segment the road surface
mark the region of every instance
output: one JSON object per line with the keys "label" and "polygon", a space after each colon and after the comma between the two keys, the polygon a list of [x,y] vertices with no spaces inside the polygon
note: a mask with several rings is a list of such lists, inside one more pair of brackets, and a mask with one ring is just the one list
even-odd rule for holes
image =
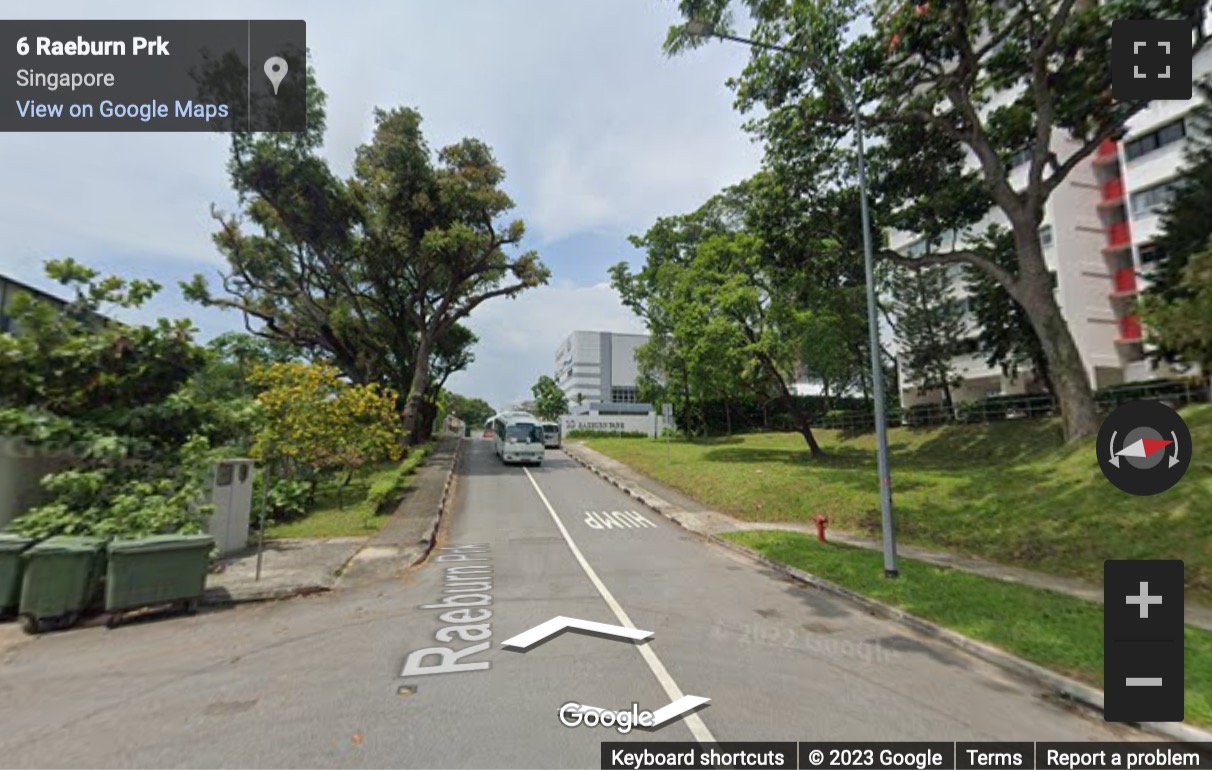
{"label": "road surface", "polygon": [[[1108,740],[1125,735],[1088,716],[1064,710],[1025,684],[951,648],[919,638],[899,625],[869,617],[844,601],[796,585],[760,566],[700,540],[649,511],[554,449],[541,468],[502,467],[486,440],[466,440],[454,507],[435,558],[403,577],[319,596],[105,629],[97,626],[41,637],[0,654],[0,767],[598,767],[601,741],[991,740]],[[655,731],[563,726],[558,709],[569,702],[605,709],[655,711],[684,694],[711,699],[704,707]],[[558,615],[637,628],[656,634],[645,646],[570,631],[522,653],[500,643]],[[425,648],[445,648],[443,654],[419,655]]]}

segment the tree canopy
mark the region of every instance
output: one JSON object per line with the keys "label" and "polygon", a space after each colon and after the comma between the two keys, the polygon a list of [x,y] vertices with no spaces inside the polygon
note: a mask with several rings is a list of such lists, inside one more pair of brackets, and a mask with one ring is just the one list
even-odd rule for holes
{"label": "tree canopy", "polygon": [[662,218],[643,236],[631,240],[648,255],[638,273],[622,262],[611,269],[612,282],[625,304],[646,321],[652,338],[637,354],[648,390],[681,405],[680,424],[690,426],[693,402],[748,393],[780,400],[814,456],[822,453],[810,426],[814,416],[797,397],[797,378],[808,377],[844,393],[853,385],[858,350],[844,336],[862,326],[861,279],[856,280],[855,262],[861,275],[861,256],[852,239],[858,234],[840,221],[816,217],[787,205],[776,173],[768,170],[716,196],[692,214]]}
{"label": "tree canopy", "polygon": [[59,534],[89,534],[124,537],[199,531],[209,508],[199,502],[212,451],[221,437],[233,434],[222,404],[200,400],[186,386],[207,361],[203,349],[193,342],[194,329],[190,321],[160,319],[151,325],[125,324],[108,316],[115,310],[140,308],[160,290],[154,281],[106,276],[71,259],[48,261],[45,272],[75,295],[65,306],[30,294],[18,294],[10,309],[15,329],[0,334],[0,435],[19,438],[33,451],[59,466],[40,480],[47,497],[44,503],[18,516],[12,529],[38,538]]}
{"label": "tree canopy", "polygon": [[567,396],[554,379],[547,375],[541,375],[531,390],[534,400],[534,413],[543,420],[554,421],[568,413],[569,406]]}
{"label": "tree canopy", "polygon": [[[962,263],[978,269],[1002,287],[1022,307],[1040,343],[1071,439],[1092,435],[1098,427],[1090,380],[1054,293],[1037,235],[1049,197],[1104,139],[1117,136],[1144,102],[1118,102],[1110,98],[1111,23],[1115,19],[1188,19],[1196,31],[1195,52],[1206,44],[1201,21],[1205,3],[1194,0],[1114,0],[1097,4],[1070,0],[1009,4],[993,0],[962,0],[945,3],[823,1],[791,4],[746,0],[740,4],[755,23],[749,35],[758,42],[787,49],[754,48],[748,66],[732,81],[741,111],[763,107],[766,113],[747,124],[784,166],[803,169],[803,184],[813,183],[808,172],[823,163],[850,165],[851,155],[836,149],[853,140],[850,102],[858,106],[868,131],[877,227],[918,234],[931,242],[958,231],[957,247],[911,258],[885,248],[884,258],[924,265]],[[732,32],[735,15],[731,0],[679,0],[682,16]],[[1007,266],[994,258],[982,236],[991,221],[1012,238],[1014,259]],[[673,55],[707,42],[679,24],[670,30],[665,49]],[[1024,168],[1014,168],[1015,157],[1027,157]],[[839,90],[833,76],[848,86]]]}
{"label": "tree canopy", "polygon": [[340,180],[319,152],[325,127],[325,97],[309,71],[308,131],[300,134],[233,134],[229,172],[243,210],[237,215],[212,212],[219,226],[214,239],[230,268],[221,277],[222,294],[215,294],[200,275],[186,287],[187,296],[204,304],[238,309],[252,333],[292,344],[310,356],[329,361],[356,382],[392,387],[401,393],[404,430],[413,443],[423,440],[444,378],[468,365],[475,336],[459,323],[487,299],[512,296],[547,281],[549,274],[534,252],[514,253],[526,232],[522,221],[505,219],[515,205],[500,186],[505,173],[484,143],[468,138],[433,153],[422,134],[420,113],[411,109],[376,110],[373,138],[356,151],[353,176]]}

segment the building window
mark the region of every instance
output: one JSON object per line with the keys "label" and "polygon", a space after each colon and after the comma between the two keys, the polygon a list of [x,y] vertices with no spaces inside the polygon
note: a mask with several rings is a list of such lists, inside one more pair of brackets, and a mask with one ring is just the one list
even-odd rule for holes
{"label": "building window", "polygon": [[1046,225],[1040,228],[1039,232],[1041,247],[1048,250],[1053,244],[1053,230],[1051,225]]}
{"label": "building window", "polygon": [[611,403],[638,403],[638,395],[637,388],[633,387],[613,387],[611,391]]}
{"label": "building window", "polygon": [[977,354],[980,349],[979,339],[975,338],[968,338],[958,341],[954,348],[954,355],[959,356],[971,356]]}
{"label": "building window", "polygon": [[1164,146],[1185,138],[1185,121],[1181,119],[1126,143],[1124,147],[1126,158],[1130,160],[1140,157]]}
{"label": "building window", "polygon": [[923,237],[899,249],[902,255],[910,258],[923,256],[928,253],[937,253],[941,246],[949,246],[959,239],[959,232],[952,230],[937,237],[930,241]]}
{"label": "building window", "polygon": [[1160,248],[1155,244],[1148,244],[1140,247],[1139,258],[1142,265],[1151,265],[1163,259],[1165,255]]}
{"label": "building window", "polygon": [[1034,155],[1033,147],[1027,147],[1017,151],[1011,155],[1007,162],[1007,169],[1014,169],[1031,161]]}
{"label": "building window", "polygon": [[1171,180],[1133,193],[1131,197],[1131,211],[1134,218],[1138,218],[1156,212],[1168,204],[1178,187],[1178,180]]}

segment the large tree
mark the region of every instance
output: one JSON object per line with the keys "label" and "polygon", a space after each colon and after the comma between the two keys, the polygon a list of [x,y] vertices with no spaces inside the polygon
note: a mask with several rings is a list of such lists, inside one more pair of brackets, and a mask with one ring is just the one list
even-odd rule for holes
{"label": "large tree", "polygon": [[657,374],[683,396],[682,425],[690,426],[690,400],[705,393],[732,394],[743,388],[781,401],[814,456],[822,454],[811,427],[813,416],[795,396],[795,372],[803,366],[805,354],[814,349],[809,338],[829,325],[829,315],[801,302],[813,268],[810,261],[789,260],[761,236],[760,219],[750,228],[746,218],[761,207],[753,180],[726,190],[690,215],[660,219],[646,235],[632,242],[648,251],[644,267],[634,275],[624,262],[612,268],[612,282],[625,304],[643,316],[654,336],[645,351],[664,367]]}
{"label": "large tree", "polygon": [[[545,284],[551,274],[533,251],[513,253],[526,232],[522,220],[503,220],[515,208],[512,200],[501,188],[505,173],[485,143],[468,138],[432,154],[420,131],[420,114],[410,108],[376,112],[375,140],[359,149],[351,185],[365,215],[370,251],[394,256],[402,265],[407,290],[402,296],[388,300],[398,305],[417,336],[412,379],[405,408],[405,431],[412,432],[429,382],[430,358],[438,341],[487,299],[515,296],[528,288]],[[400,269],[386,264],[380,268],[389,275]]]}
{"label": "large tree", "polygon": [[[741,111],[763,105],[769,114],[750,126],[770,142],[788,131],[806,131],[821,145],[850,130],[853,117],[831,73],[852,84],[874,146],[874,185],[881,195],[882,225],[931,237],[976,226],[991,207],[1004,221],[1014,241],[1015,263],[1008,268],[997,264],[977,243],[915,259],[922,265],[963,263],[984,271],[1023,307],[1045,353],[1070,440],[1094,434],[1099,424],[1090,382],[1073,337],[1054,297],[1038,234],[1049,197],[1103,141],[1116,136],[1144,103],[1111,100],[1111,24],[1114,19],[1190,19],[1196,52],[1203,47],[1203,0],[1123,0],[1099,3],[1058,0],[1024,3],[977,0],[866,3],[850,0],[785,3],[742,0],[755,25],[750,35],[760,42],[784,46],[798,53],[754,48],[750,64],[735,82]],[[728,32],[732,27],[731,0],[679,0],[683,16]],[[665,48],[673,54],[706,41],[680,25],[671,29]],[[1011,181],[1010,158],[1024,149],[1030,154],[1020,186]],[[914,261],[887,249],[882,255],[899,262]],[[991,98],[1001,93],[1010,97],[994,105]]]}
{"label": "large tree", "polygon": [[454,367],[465,367],[474,336],[458,325],[481,303],[545,283],[549,274],[534,252],[510,253],[524,235],[521,221],[501,221],[514,205],[500,187],[504,173],[485,144],[469,138],[433,154],[420,131],[421,116],[412,109],[376,110],[374,137],[357,150],[352,178],[338,179],[320,152],[325,120],[323,92],[312,81],[308,90],[308,130],[299,134],[233,134],[230,173],[243,210],[241,217],[215,213],[220,226],[214,240],[230,266],[221,279],[224,296],[213,295],[201,275],[186,287],[188,298],[243,312],[248,330],[329,359],[356,382],[390,385],[403,394],[403,429],[411,442],[424,440],[427,408]]}

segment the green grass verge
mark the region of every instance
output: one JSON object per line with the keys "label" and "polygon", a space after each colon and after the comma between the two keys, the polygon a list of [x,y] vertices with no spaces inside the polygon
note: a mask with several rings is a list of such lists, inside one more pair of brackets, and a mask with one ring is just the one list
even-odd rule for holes
{"label": "green grass verge", "polygon": [[[902,576],[895,581],[884,578],[881,552],[832,544],[821,544],[801,533],[781,531],[726,532],[726,538],[778,562],[787,564],[961,633],[996,646],[1049,669],[1101,688],[1103,657],[1103,607],[1078,598],[902,558],[897,565]],[[1212,633],[1187,626],[1185,637],[1186,720],[1212,727]]]}
{"label": "green grass verge", "polygon": [[[1199,450],[1212,446],[1212,404],[1182,410],[1192,433],[1195,461],[1180,484],[1158,497],[1135,497],[1119,491],[1105,480],[1097,464],[1093,439],[1065,445],[1056,420],[1020,420],[980,425],[960,425],[918,429],[896,428],[888,432],[898,536],[903,542],[980,556],[999,562],[1100,582],[1104,559],[1182,559],[1186,562],[1187,598],[1212,604],[1212,468]],[[812,515],[824,513],[839,530],[878,534],[880,523],[874,436],[822,430],[816,433],[828,457],[812,460],[799,434],[766,433],[696,441],[672,441],[668,453],[664,440],[604,438],[588,439],[587,445],[697,499],[701,503],[744,520],[811,524]]]}
{"label": "green grass verge", "polygon": [[298,520],[271,525],[266,531],[266,536],[272,538],[321,538],[371,536],[378,532],[389,518],[408,486],[415,471],[425,462],[434,447],[432,443],[415,449],[400,463],[384,464],[357,478],[343,488],[336,481],[322,484],[317,493],[315,507]]}

